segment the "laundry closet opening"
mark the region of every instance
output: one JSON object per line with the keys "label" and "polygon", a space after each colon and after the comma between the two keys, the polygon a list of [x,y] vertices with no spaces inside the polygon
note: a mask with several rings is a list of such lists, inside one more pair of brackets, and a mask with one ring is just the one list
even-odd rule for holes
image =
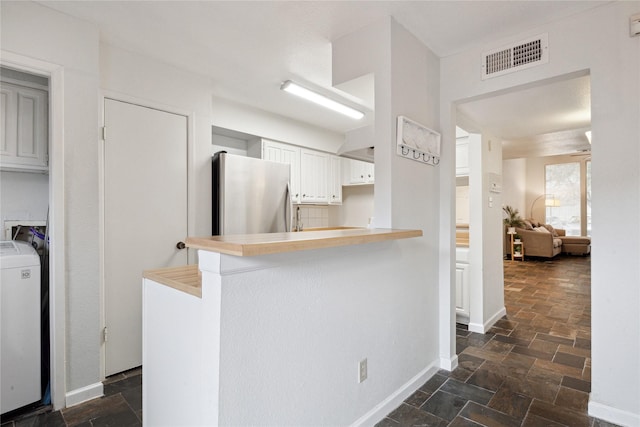
{"label": "laundry closet opening", "polygon": [[0,408],[3,418],[50,403],[50,320],[49,309],[50,294],[49,265],[49,195],[50,191],[49,158],[49,79],[43,76],[27,73],[6,67],[0,67],[0,84],[2,100],[2,127],[0,149],[0,212],[2,249],[2,308],[1,312],[2,343],[1,354],[3,378]]}

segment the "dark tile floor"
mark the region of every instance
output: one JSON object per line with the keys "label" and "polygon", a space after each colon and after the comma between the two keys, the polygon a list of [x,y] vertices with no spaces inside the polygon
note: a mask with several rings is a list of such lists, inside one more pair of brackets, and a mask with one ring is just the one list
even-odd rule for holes
{"label": "dark tile floor", "polygon": [[463,325],[457,325],[456,335],[459,366],[451,372],[441,370],[380,423],[378,427],[419,426],[547,426],[551,427],[562,426],[612,426],[612,424],[587,416],[587,409],[591,367],[590,350],[591,339],[590,272],[590,257],[560,256],[547,260],[530,258],[525,261],[504,261],[506,315],[486,335],[469,332]]}
{"label": "dark tile floor", "polygon": [[142,425],[142,370],[139,368],[109,377],[104,383],[104,397],[92,400],[85,403],[58,411],[52,412],[45,407],[30,413],[16,416],[11,420],[5,422],[3,417],[1,427],[34,427],[38,426],[57,427],[70,427],[74,426],[85,427],[105,427],[109,426],[116,427],[133,427]]}
{"label": "dark tile floor", "polygon": [[[471,333],[460,324],[457,329],[457,347],[459,366],[452,372],[441,370],[380,423],[379,427],[418,426],[503,426],[546,427],[569,426],[608,427],[613,425],[587,416],[588,394],[590,390],[590,257],[559,256],[551,260],[504,261],[506,315],[486,334]],[[61,411],[32,414],[2,423],[2,427],[43,426],[140,426],[142,418],[142,399],[141,370],[137,369],[109,378],[105,383],[105,396]]]}

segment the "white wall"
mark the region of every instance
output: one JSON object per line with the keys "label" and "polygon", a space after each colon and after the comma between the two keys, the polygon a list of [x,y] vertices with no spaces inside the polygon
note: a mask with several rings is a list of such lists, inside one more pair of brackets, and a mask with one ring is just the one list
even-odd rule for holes
{"label": "white wall", "polygon": [[335,153],[344,141],[344,135],[293,120],[279,115],[221,98],[212,97],[212,111],[211,124],[219,127],[273,140],[331,153]]}
{"label": "white wall", "polygon": [[437,88],[439,63],[437,57],[392,19],[382,21],[345,36],[333,43],[333,84],[340,84],[366,74],[373,73],[375,84],[375,120],[374,131],[376,174],[374,190],[374,214],[376,227],[422,229],[425,237],[412,239],[411,244],[420,265],[402,284],[406,292],[410,292],[421,302],[414,311],[405,314],[406,322],[419,321],[425,326],[407,341],[397,341],[398,348],[410,348],[414,355],[403,358],[404,372],[383,387],[387,390],[393,390],[435,361],[441,366],[448,367],[455,364],[455,352],[441,351],[438,334],[438,297],[437,274],[438,242],[437,205],[431,202],[438,197],[438,168],[396,156],[395,135],[397,115],[404,115],[431,128],[437,128],[438,118],[437,104],[439,95]]}
{"label": "white wall", "polygon": [[104,94],[125,100],[131,100],[147,105],[191,116],[189,123],[190,164],[189,197],[189,205],[190,213],[188,230],[190,235],[209,235],[211,228],[211,168],[210,164],[212,144],[211,121],[212,108],[211,101],[212,82],[209,78],[176,68],[155,60],[148,58],[102,43],[100,43],[100,88]]}
{"label": "white wall", "polygon": [[[593,134],[592,155],[592,213],[593,229],[592,264],[592,386],[589,408],[590,414],[619,424],[638,425],[640,420],[640,312],[637,308],[640,297],[640,269],[635,267],[640,256],[640,194],[637,190],[640,186],[639,102],[640,84],[640,37],[630,38],[628,32],[629,16],[640,11],[640,2],[616,2],[503,39],[442,59],[441,109],[445,152],[440,167],[445,178],[453,175],[455,166],[444,158],[452,156],[455,138],[455,102],[565,75],[589,71],[591,76],[592,129]],[[479,78],[481,52],[523,39],[546,31],[549,36],[550,63],[484,81]],[[443,217],[454,217],[450,207],[454,184],[444,179],[440,202]],[[620,223],[628,224],[626,238],[621,240],[617,231]],[[451,237],[442,238],[443,245],[449,244]],[[454,227],[447,227],[444,232],[451,234]],[[625,351],[616,351],[623,342]]]}
{"label": "white wall", "polygon": [[[423,341],[426,329],[435,329],[428,311],[428,292],[419,292],[413,267],[424,262],[415,238],[397,241],[241,259],[222,255],[218,268],[223,302],[220,321],[223,326],[220,351],[220,425],[348,426],[359,420],[365,425],[372,425],[390,412],[437,370],[438,361]],[[364,358],[368,359],[368,379],[358,384],[358,362]],[[425,349],[432,357],[426,358]]]}
{"label": "white wall", "polygon": [[526,203],[525,192],[527,188],[527,180],[526,176],[527,170],[527,163],[525,159],[509,159],[503,161],[503,187],[502,200],[504,206],[511,206],[518,210],[522,218],[528,218],[528,207]]}
{"label": "white wall", "polygon": [[[343,186],[342,191],[343,205],[335,207],[330,207],[330,220],[337,225],[345,226],[366,227],[369,223],[369,219],[373,217],[374,209],[374,185],[353,185],[351,186]],[[337,213],[334,218],[331,214],[334,210]]]}
{"label": "white wall", "polygon": [[[90,25],[31,2],[2,2],[1,29],[2,49],[35,59],[63,66],[64,90],[64,146],[53,146],[52,150],[64,153],[64,169],[65,253],[67,262],[65,275],[66,301],[61,302],[62,306],[66,305],[66,340],[65,348],[66,372],[65,379],[67,392],[100,382],[100,335],[100,292],[98,274],[98,175],[98,106],[96,100],[98,84],[98,30]],[[54,251],[56,243],[52,241]],[[64,295],[57,295],[62,300]]]}
{"label": "white wall", "polygon": [[505,314],[503,278],[502,223],[502,194],[489,192],[489,173],[501,175],[502,154],[500,145],[494,137],[472,133],[469,136],[469,201],[471,208],[470,217],[469,274],[469,331],[484,333],[501,317]]}
{"label": "white wall", "polygon": [[49,176],[47,174],[0,171],[0,218],[3,223],[7,220],[38,220],[45,221],[47,217]]}

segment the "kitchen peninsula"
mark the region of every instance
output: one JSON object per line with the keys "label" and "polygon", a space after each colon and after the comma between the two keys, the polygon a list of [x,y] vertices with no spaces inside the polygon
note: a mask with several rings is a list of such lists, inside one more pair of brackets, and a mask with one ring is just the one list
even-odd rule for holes
{"label": "kitchen peninsula", "polygon": [[[394,327],[395,322],[386,307],[419,304],[410,293],[416,267],[415,248],[422,240],[422,230],[365,229],[356,228],[305,232],[187,238],[186,246],[198,250],[199,265],[144,272],[143,285],[143,405],[145,425],[337,425],[360,424],[389,409],[380,404],[400,388],[422,383],[437,371],[438,366],[430,366],[417,377],[396,383],[403,366],[396,366],[394,343],[402,340],[403,332]],[[425,355],[426,360],[434,359],[434,355]],[[364,359],[365,365],[363,379],[361,368]]]}

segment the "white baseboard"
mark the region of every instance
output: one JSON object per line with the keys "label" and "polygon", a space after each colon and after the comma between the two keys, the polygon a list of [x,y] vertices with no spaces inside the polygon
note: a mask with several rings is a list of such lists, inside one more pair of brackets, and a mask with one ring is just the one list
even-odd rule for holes
{"label": "white baseboard", "polygon": [[492,316],[483,324],[473,323],[470,322],[468,325],[468,330],[472,332],[480,333],[484,334],[501,318],[506,315],[506,309],[507,308],[503,307],[499,310]]}
{"label": "white baseboard", "polygon": [[610,406],[595,402],[590,399],[588,405],[588,415],[612,423],[622,426],[632,427],[636,427],[640,426],[640,414],[621,410]]}
{"label": "white baseboard", "polygon": [[451,372],[452,371],[458,366],[458,357],[459,356],[455,355],[451,358],[447,358],[441,357],[440,360],[440,368]]}
{"label": "white baseboard", "polygon": [[484,334],[485,332],[484,325],[470,322],[468,325],[468,330],[471,332],[479,333]]}
{"label": "white baseboard", "polygon": [[435,361],[402,386],[383,401],[353,423],[350,427],[361,426],[373,426],[384,418],[401,404],[435,374],[439,369]]}
{"label": "white baseboard", "polygon": [[104,392],[102,382],[98,382],[66,393],[66,407],[73,406],[87,401],[95,398],[103,396]]}

